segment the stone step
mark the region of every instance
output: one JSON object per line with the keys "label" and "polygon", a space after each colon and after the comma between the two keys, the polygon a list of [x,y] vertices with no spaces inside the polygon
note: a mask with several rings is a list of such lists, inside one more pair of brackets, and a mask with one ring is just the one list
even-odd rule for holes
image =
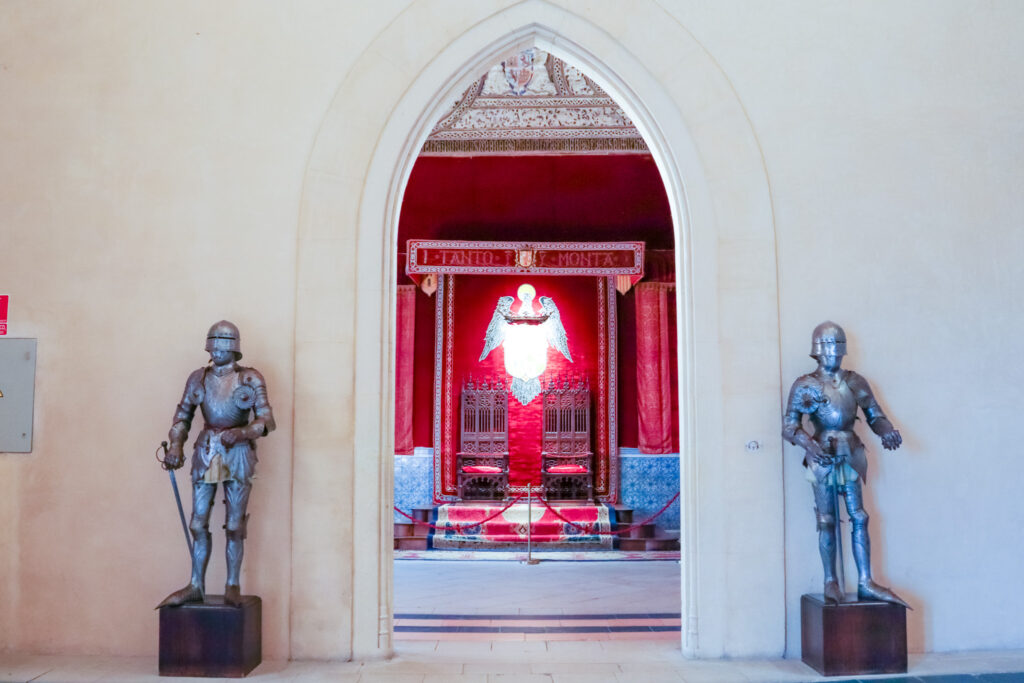
{"label": "stone step", "polygon": [[[633,539],[654,538],[658,532],[656,525],[653,523],[646,523],[623,534],[618,535],[620,539],[626,538]],[[631,525],[618,524],[617,528],[625,528]]]}
{"label": "stone step", "polygon": [[408,511],[407,511],[412,517],[419,521],[430,521],[431,515],[434,508],[432,507],[415,507]]}
{"label": "stone step", "polygon": [[625,551],[643,551],[666,550],[679,550],[680,546],[678,537],[666,534],[660,534],[652,538],[621,538],[619,542],[619,549]]}
{"label": "stone step", "polygon": [[633,509],[623,505],[617,504],[613,506],[615,510],[617,523],[621,526],[629,526],[633,521]]}
{"label": "stone step", "polygon": [[427,550],[428,544],[428,540],[426,535],[418,536],[395,537],[394,542],[394,550]]}
{"label": "stone step", "polygon": [[429,527],[415,524],[411,522],[406,521],[404,522],[394,522],[394,537],[397,538],[414,536],[418,534],[425,534],[425,530],[429,529]]}

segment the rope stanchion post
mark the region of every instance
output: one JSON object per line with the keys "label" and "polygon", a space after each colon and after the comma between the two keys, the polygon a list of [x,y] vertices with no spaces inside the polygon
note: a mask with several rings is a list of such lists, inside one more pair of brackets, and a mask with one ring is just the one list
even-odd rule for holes
{"label": "rope stanchion post", "polygon": [[533,558],[532,557],[532,484],[528,483],[527,489],[528,503],[527,528],[527,537],[528,547],[527,558],[525,562],[528,565],[536,565],[541,561]]}

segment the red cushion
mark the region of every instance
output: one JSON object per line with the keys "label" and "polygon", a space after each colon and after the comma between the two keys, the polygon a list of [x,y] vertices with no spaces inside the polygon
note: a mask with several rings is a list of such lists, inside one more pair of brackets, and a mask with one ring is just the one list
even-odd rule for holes
{"label": "red cushion", "polygon": [[480,465],[469,465],[462,468],[463,473],[502,473],[502,468],[496,466]]}
{"label": "red cushion", "polygon": [[557,465],[548,467],[547,471],[550,473],[584,473],[588,470],[580,465],[574,465],[568,464],[566,465]]}

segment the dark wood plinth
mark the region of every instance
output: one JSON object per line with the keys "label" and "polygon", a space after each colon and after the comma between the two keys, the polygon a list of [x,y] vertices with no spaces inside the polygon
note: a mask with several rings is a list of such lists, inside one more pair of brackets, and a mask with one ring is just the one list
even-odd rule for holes
{"label": "dark wood plinth", "polygon": [[892,603],[875,601],[848,602],[840,604],[826,604],[821,594],[804,594],[801,599],[802,661],[825,676],[861,674],[902,673],[907,672],[906,607]]}
{"label": "dark wood plinth", "polygon": [[221,595],[207,595],[205,603],[188,604],[178,607],[163,607],[159,609],[159,675],[165,676],[224,677],[244,677],[261,662],[261,599],[256,596],[243,596],[241,607],[225,605]]}

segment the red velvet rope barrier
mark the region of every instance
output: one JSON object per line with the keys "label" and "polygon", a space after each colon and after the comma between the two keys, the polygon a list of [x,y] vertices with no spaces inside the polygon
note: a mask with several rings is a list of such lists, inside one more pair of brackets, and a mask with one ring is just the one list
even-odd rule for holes
{"label": "red velvet rope barrier", "polygon": [[429,522],[418,520],[395,506],[392,508],[397,512],[410,520],[415,524],[427,526],[435,530],[454,530],[461,533],[462,529],[480,525],[495,518],[503,513],[520,500],[524,496],[520,495],[514,498],[503,508],[492,515],[482,520],[460,524],[455,524],[449,523],[442,527]]}
{"label": "red velvet rope barrier", "polygon": [[[564,522],[588,534],[605,535],[617,535],[629,532],[648,524],[665,512],[678,498],[681,493],[677,492],[661,509],[645,520],[625,528],[606,532],[593,530],[593,523],[588,526],[584,526],[567,519],[548,503],[544,498],[538,497],[541,503],[557,517]],[[415,524],[427,526],[435,530],[454,530],[461,533],[462,529],[478,526],[499,516],[524,497],[520,495],[514,498],[503,508],[492,515],[482,520],[460,524],[449,523],[442,527],[429,522],[418,520],[394,505],[392,509],[410,520]]]}
{"label": "red velvet rope barrier", "polygon": [[554,508],[543,498],[538,498],[542,503],[560,519],[564,522],[580,530],[590,534],[603,535],[616,535],[626,533],[649,523],[665,512],[679,496],[680,492],[677,492],[659,511],[644,521],[625,528],[607,532],[593,531],[593,523],[588,527],[571,521],[567,519]]}

